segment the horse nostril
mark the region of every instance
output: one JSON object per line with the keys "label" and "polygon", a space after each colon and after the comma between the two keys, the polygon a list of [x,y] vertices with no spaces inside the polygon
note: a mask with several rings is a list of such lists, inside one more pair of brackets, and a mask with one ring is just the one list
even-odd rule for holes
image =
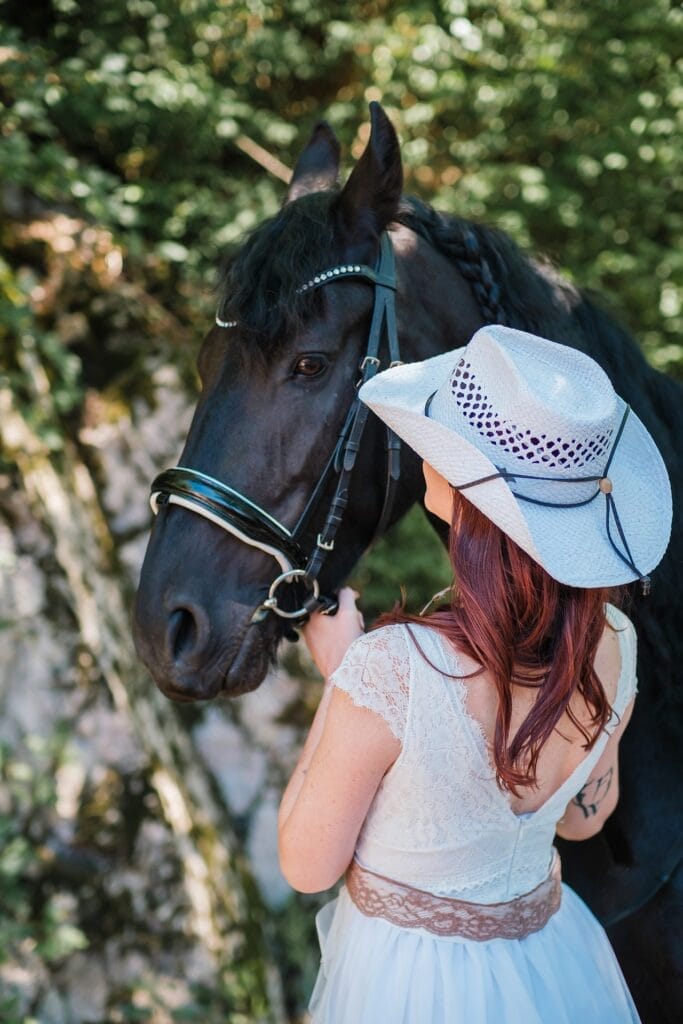
{"label": "horse nostril", "polygon": [[203,649],[208,633],[208,620],[202,609],[197,606],[189,604],[175,608],[169,617],[167,636],[168,651],[174,663],[184,662],[196,655]]}

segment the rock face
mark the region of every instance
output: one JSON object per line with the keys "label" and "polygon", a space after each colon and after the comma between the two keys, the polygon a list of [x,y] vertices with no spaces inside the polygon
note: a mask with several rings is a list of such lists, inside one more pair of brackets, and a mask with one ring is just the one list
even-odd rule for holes
{"label": "rock face", "polygon": [[[135,665],[126,631],[126,604],[138,574],[149,524],[148,483],[154,473],[177,458],[192,409],[179,375],[167,365],[148,366],[149,393],[112,412],[101,395],[89,396],[87,422],[78,439],[86,460],[75,449],[56,454],[54,478],[39,460],[45,455],[16,406],[5,404],[3,440],[6,470],[0,475],[0,836],[0,1020],[12,1024],[31,1018],[45,1024],[94,1024],[127,1020],[278,1021],[300,1019],[306,984],[318,963],[312,923],[315,902],[295,899],[278,869],[276,820],[279,798],[303,736],[301,726],[287,723],[288,712],[301,722],[313,684],[280,668],[256,692],[231,703],[182,711],[165,702]],[[101,528],[92,531],[79,562],[78,537],[67,537],[69,516],[59,504],[70,500],[101,515]],[[277,931],[305,935],[276,965],[272,952],[285,946]],[[272,922],[257,936],[249,919]],[[91,577],[93,550],[104,567]],[[84,491],[74,498],[72,480]],[[86,480],[100,482],[90,493]]]}

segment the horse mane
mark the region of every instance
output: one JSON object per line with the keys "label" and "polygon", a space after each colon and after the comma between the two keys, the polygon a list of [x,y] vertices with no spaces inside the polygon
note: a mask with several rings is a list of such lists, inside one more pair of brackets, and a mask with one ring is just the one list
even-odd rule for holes
{"label": "horse mane", "polygon": [[413,230],[455,263],[460,273],[470,284],[486,322],[501,323],[580,347],[578,327],[568,322],[567,315],[585,299],[580,292],[558,272],[549,261],[527,254],[505,233],[499,229],[440,212],[414,196],[403,201],[396,220]]}
{"label": "horse mane", "polygon": [[[653,409],[661,422],[662,431],[652,430],[662,448],[670,447],[672,433],[683,428],[683,405],[679,383],[650,367],[634,339],[597,295],[574,287],[549,261],[524,252],[504,231],[438,211],[415,197],[403,197],[394,221],[411,229],[448,258],[471,286],[485,322],[502,323],[578,348],[602,364],[618,392],[628,399],[637,379],[639,390],[631,403],[638,414],[640,404],[648,405],[650,425]],[[259,224],[223,268],[218,285],[218,316],[239,323],[238,341],[247,350],[268,357],[321,310],[321,292],[315,289],[300,293],[301,285],[323,270],[332,266],[339,255],[333,208],[340,191],[330,190],[305,195],[281,208],[277,214]]]}
{"label": "horse mane", "polygon": [[[683,405],[680,383],[650,367],[637,344],[601,297],[575,287],[548,260],[525,253],[504,231],[438,211],[416,197],[403,197],[394,221],[411,229],[448,258],[471,287],[485,322],[502,323],[581,349],[604,367],[618,392],[631,402],[637,414],[645,405],[650,413],[644,415],[671,468],[679,462],[672,451],[672,437],[683,431]],[[223,268],[218,287],[218,314],[221,319],[239,323],[236,339],[248,353],[269,357],[321,310],[321,291],[313,289],[300,293],[301,286],[322,270],[332,267],[340,254],[333,213],[339,190],[311,193],[283,206],[277,214],[259,224]],[[662,428],[652,424],[653,411]]]}
{"label": "horse mane", "polygon": [[[670,467],[678,461],[673,455],[671,439],[683,430],[683,407],[680,383],[650,367],[637,343],[611,310],[606,309],[602,298],[587,290],[577,288],[561,275],[550,261],[527,254],[503,231],[437,211],[422,201],[412,197],[403,201],[396,220],[414,231],[451,260],[472,288],[486,322],[503,323],[577,348],[594,358],[607,372],[616,390],[630,401],[637,414],[645,405],[649,411],[645,416],[665,456],[668,447],[672,456]],[[661,429],[652,424],[652,412],[658,417]]]}
{"label": "horse mane", "polygon": [[[287,337],[298,330],[320,310],[320,294],[316,289],[300,294],[301,285],[335,263],[335,222],[332,213],[338,189],[308,194],[282,207],[276,214],[260,223],[223,267],[218,284],[218,314],[221,319],[238,322],[240,342],[251,350],[258,349],[265,356],[272,355]],[[523,252],[508,235],[497,229],[439,212],[415,197],[405,197],[401,202],[395,221],[412,229],[449,258],[470,285],[486,322],[505,323],[584,348],[579,323],[573,324],[566,314],[583,302],[583,296],[548,263]]]}
{"label": "horse mane", "polygon": [[[240,342],[252,351],[257,349],[266,357],[273,354],[285,338],[300,329],[319,310],[319,293],[315,290],[301,294],[298,289],[305,282],[334,263],[335,241],[333,206],[339,194],[338,189],[305,195],[281,208],[277,214],[260,223],[223,267],[218,284],[218,315],[222,320],[238,322]],[[451,258],[472,288],[486,321],[515,323],[540,333],[553,321],[549,313],[561,292],[574,293],[556,274],[551,285],[551,269],[529,259],[505,233],[437,212],[421,200],[411,197],[402,200],[396,221],[409,227]]]}

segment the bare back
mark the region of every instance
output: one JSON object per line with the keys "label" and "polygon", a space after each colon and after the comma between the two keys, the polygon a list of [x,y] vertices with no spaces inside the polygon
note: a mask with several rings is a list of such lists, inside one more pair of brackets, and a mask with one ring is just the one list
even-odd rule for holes
{"label": "bare back", "polygon": [[[563,784],[586,756],[585,740],[566,713],[541,751],[538,763],[538,786],[520,790],[519,796],[510,795],[509,800],[513,812],[519,815],[535,811]],[[465,680],[468,713],[479,725],[491,751],[497,710],[497,692],[490,674],[486,672]],[[610,705],[614,702],[621,669],[619,634],[607,624],[597,649],[594,665]],[[533,705],[536,690],[517,685],[513,691],[510,735],[513,736]],[[577,695],[571,703],[572,710],[578,720],[592,732],[589,712],[581,696]],[[458,660],[468,673],[477,671],[477,663],[458,652]]]}

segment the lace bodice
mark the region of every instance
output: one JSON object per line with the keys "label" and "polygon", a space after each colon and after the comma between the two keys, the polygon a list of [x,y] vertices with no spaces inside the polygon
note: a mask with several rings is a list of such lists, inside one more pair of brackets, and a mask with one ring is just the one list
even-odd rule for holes
{"label": "lace bodice", "polygon": [[400,754],[381,782],[358,838],[355,857],[364,867],[419,889],[481,903],[508,901],[540,884],[549,872],[555,827],[571,798],[582,788],[601,755],[608,738],[636,691],[636,641],[633,626],[624,614],[608,604],[607,619],[619,632],[621,667],[610,725],[576,769],[537,811],[515,815],[505,794],[498,788],[483,731],[466,709],[466,685],[451,675],[464,673],[456,653],[435,630],[418,624],[409,627],[432,666],[420,654],[404,625],[388,626],[356,639],[332,678],[333,684],[348,693],[354,702],[381,715],[402,745]]}

